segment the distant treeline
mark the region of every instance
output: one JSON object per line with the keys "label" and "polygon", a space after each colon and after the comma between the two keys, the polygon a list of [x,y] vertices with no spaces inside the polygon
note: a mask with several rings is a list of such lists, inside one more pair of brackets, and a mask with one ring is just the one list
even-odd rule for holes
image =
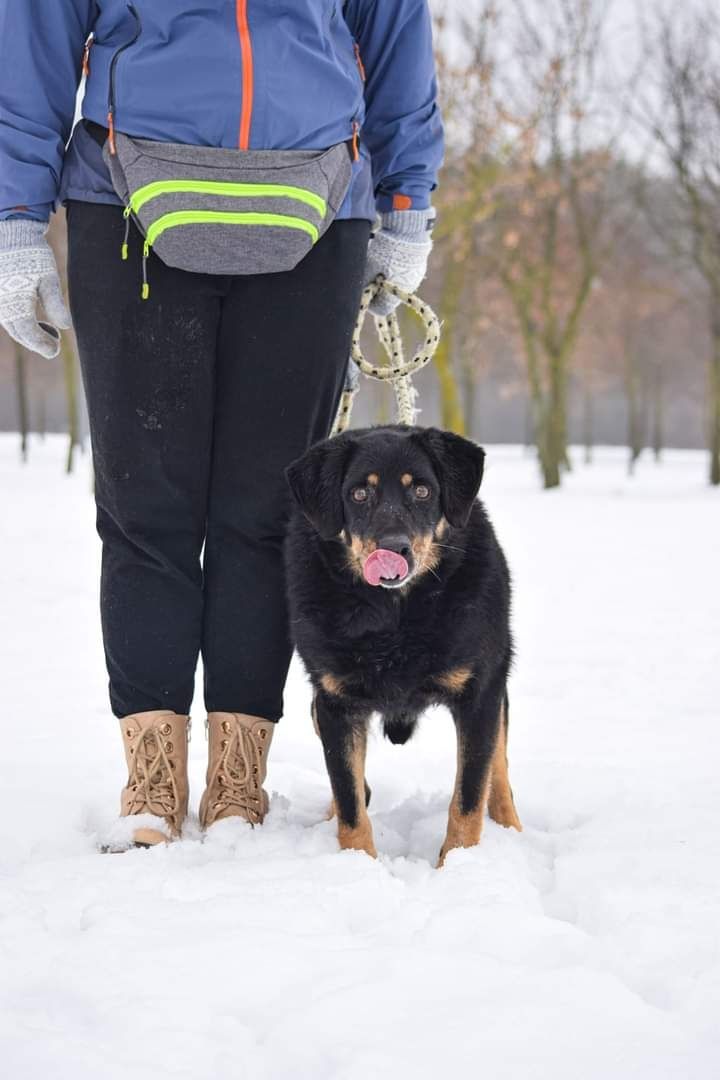
{"label": "distant treeline", "polygon": [[[436,198],[438,222],[430,277],[422,291],[443,318],[443,335],[434,370],[418,376],[423,422],[440,424],[485,441],[524,442],[535,447],[544,486],[557,486],[568,467],[568,442],[584,442],[590,459],[594,443],[626,443],[630,469],[645,448],[661,457],[663,446],[708,446],[710,482],[720,485],[720,18],[713,3],[679,6],[636,27],[639,61],[616,73],[606,0],[549,0],[541,5],[526,5],[523,0],[477,0],[474,5],[435,5],[449,11],[437,19],[438,64],[448,143],[446,164]],[[61,366],[27,355],[0,339],[0,430],[71,430],[68,466],[84,426],[72,339],[68,338]],[[363,387],[354,422],[389,420],[393,406],[383,387]],[[64,254],[64,221],[58,214],[50,234],[62,263]]]}

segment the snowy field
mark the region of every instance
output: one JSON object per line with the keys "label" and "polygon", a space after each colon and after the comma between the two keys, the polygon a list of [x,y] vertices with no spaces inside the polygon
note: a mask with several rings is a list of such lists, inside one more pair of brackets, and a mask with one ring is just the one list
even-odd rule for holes
{"label": "snowy field", "polygon": [[[63,442],[34,443],[28,468],[18,466],[16,440],[0,437],[0,717],[0,1072],[10,1080],[208,1080],[415,1080],[475,1077],[497,1080],[708,1080],[720,1076],[720,493],[705,488],[706,461],[699,453],[674,452],[660,469],[649,461],[628,481],[621,452],[601,451],[593,468],[580,465],[563,492],[539,492],[533,463],[514,448],[490,448],[484,496],[515,573],[518,658],[511,689],[510,771],[525,832],[520,836],[488,822],[481,848],[452,854],[443,870],[432,869],[443,835],[454,766],[454,734],[446,713],[427,715],[417,740],[397,749],[375,737],[368,756],[378,861],[336,848],[333,825],[323,820],[329,793],[302,672],[294,668],[270,767],[271,813],[261,830],[225,821],[202,841],[194,824],[181,844],[107,857],[96,853],[97,838],[113,816],[124,777],[119,732],[107,712],[96,606],[97,547],[86,463],[71,479],[62,475]],[[205,751],[202,702],[197,700],[191,754],[193,810],[201,794]]]}

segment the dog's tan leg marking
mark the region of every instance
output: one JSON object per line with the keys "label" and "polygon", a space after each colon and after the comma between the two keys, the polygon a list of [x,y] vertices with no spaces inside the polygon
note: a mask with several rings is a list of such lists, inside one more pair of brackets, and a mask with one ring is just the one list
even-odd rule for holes
{"label": "dog's tan leg marking", "polygon": [[321,677],[320,682],[323,688],[329,695],[336,696],[341,696],[344,688],[344,680],[340,677],[327,673]]}
{"label": "dog's tan leg marking", "polygon": [[513,795],[509,780],[507,753],[507,720],[504,703],[501,707],[499,734],[491,768],[490,791],[488,805],[489,816],[497,823],[507,828],[513,827],[518,831],[522,831],[522,826],[515,807]]}
{"label": "dog's tan leg marking", "polygon": [[456,848],[466,848],[475,846],[480,843],[485,809],[487,803],[490,780],[488,776],[476,808],[468,814],[461,813],[461,796],[460,791],[463,767],[463,750],[461,738],[458,734],[457,768],[455,786],[449,809],[447,833],[440,854],[437,866],[442,867],[449,852]]}
{"label": "dog's tan leg marking", "polygon": [[452,693],[460,693],[472,676],[472,670],[467,667],[459,667],[437,676],[435,681],[445,689]]}
{"label": "dog's tan leg marking", "polygon": [[353,730],[352,744],[349,750],[349,757],[354,783],[357,811],[357,823],[354,828],[338,820],[338,838],[341,849],[362,850],[373,858],[377,857],[370,819],[367,811],[365,799],[365,766],[367,743],[367,731],[365,727]]}

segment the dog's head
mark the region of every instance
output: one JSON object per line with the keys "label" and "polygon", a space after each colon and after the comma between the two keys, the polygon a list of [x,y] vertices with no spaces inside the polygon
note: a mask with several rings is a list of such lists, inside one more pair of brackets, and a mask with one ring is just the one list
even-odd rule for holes
{"label": "dog's head", "polygon": [[485,452],[474,443],[454,434],[432,428],[381,427],[346,433],[317,444],[287,468],[286,474],[291,490],[302,511],[323,539],[345,541],[350,567],[369,584],[392,588],[402,587],[425,571],[432,571],[439,561],[442,537],[448,525],[461,529],[466,525],[482,479]]}

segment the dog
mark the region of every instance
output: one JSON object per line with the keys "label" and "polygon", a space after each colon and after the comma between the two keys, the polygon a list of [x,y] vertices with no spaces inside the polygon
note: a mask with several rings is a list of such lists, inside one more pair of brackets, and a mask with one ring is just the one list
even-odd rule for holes
{"label": "dog", "polygon": [[493,821],[521,830],[508,775],[507,752],[508,714],[507,682],[513,653],[509,616],[511,588],[508,565],[478,495],[484,469],[484,451],[470,440],[439,429],[391,425],[349,431],[315,445],[285,470],[294,501],[285,544],[291,635],[313,685],[313,720],[321,740],[334,798],[340,847],[377,855],[367,808],[371,793],[364,777],[368,722],[373,713],[380,713],[386,737],[397,745],[409,741],[421,713],[431,704],[447,705],[455,722],[458,750],[457,774],[439,866],[451,849],[478,844],[486,805]]}

